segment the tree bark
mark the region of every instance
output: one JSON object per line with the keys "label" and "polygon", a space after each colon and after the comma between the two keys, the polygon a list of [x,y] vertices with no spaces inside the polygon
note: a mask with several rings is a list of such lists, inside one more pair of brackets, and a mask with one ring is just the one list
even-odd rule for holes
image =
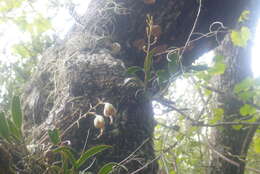
{"label": "tree bark", "polygon": [[[165,45],[166,48],[173,46],[180,47],[184,46],[196,18],[199,5],[197,1],[169,0],[156,1],[153,5],[146,4],[141,0],[124,0],[112,2],[105,0],[91,1],[88,12],[82,16],[75,16],[76,24],[68,34],[65,40],[46,50],[36,73],[24,93],[23,100],[23,108],[27,122],[25,128],[28,134],[32,133],[36,143],[46,144],[48,140],[46,133],[48,129],[59,128],[62,133],[62,140],[71,140],[71,146],[80,153],[86,143],[88,148],[98,144],[112,145],[113,148],[97,156],[97,160],[90,169],[94,174],[104,164],[110,162],[119,162],[125,159],[138,148],[134,158],[130,158],[125,165],[129,171],[120,170],[121,173],[131,173],[155,158],[153,147],[153,131],[155,126],[151,102],[142,92],[142,87],[137,84],[130,86],[124,83],[127,76],[125,72],[127,66],[143,66],[144,58],[144,53],[134,46],[135,41],[142,39],[146,41],[145,26],[145,20],[148,13],[154,17],[154,22],[161,27],[161,33],[155,47]],[[203,0],[201,12],[195,31],[204,33],[208,31],[210,24],[216,21],[222,21],[225,26],[232,27],[237,18],[246,4],[244,0],[215,1],[211,0]],[[99,98],[114,105],[118,111],[114,124],[109,125],[107,118],[104,134],[98,139],[99,130],[93,127],[94,116],[88,115],[74,125],[75,121],[83,116],[90,108],[98,103]],[[205,52],[215,47],[217,43],[214,37],[207,37],[192,43],[192,47],[184,52],[183,64],[188,65]],[[138,173],[155,174],[158,168],[157,163],[152,163]],[[154,68],[163,68],[167,62],[165,54],[161,58],[153,57],[159,60]],[[116,42],[122,46],[120,52],[115,54],[111,46]],[[98,106],[94,112],[101,115],[103,106]]]}
{"label": "tree bark", "polygon": [[[220,122],[235,122],[241,119],[245,119],[245,116],[240,115],[240,109],[245,103],[237,98],[234,98],[234,94],[233,90],[236,84],[248,77],[252,77],[251,66],[251,55],[252,39],[245,48],[234,46],[231,40],[230,35],[227,35],[220,46],[215,50],[216,55],[224,56],[224,61],[227,66],[224,74],[219,77],[217,83],[217,88],[219,91],[223,91],[226,95],[220,94],[217,95],[217,103],[219,103],[219,107],[224,110],[224,114],[223,118]],[[210,174],[243,174],[245,170],[247,152],[255,132],[258,126],[244,126],[240,129],[235,129],[231,125],[215,129],[212,134],[212,139],[214,139],[213,149],[212,152],[211,167]],[[251,11],[250,20],[242,24],[237,24],[238,28],[242,26],[248,26],[251,30],[253,36],[254,34],[256,25],[258,20],[257,16],[258,9],[255,5],[257,1],[249,1],[248,4],[247,9]]]}

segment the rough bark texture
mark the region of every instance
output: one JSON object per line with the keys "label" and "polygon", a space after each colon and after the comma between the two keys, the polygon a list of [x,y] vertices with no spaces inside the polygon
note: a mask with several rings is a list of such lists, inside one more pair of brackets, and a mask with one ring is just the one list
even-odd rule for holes
{"label": "rough bark texture", "polygon": [[[93,127],[93,116],[89,115],[71,128],[62,136],[62,140],[71,140],[73,148],[80,152],[83,148],[87,138],[87,149],[97,144],[104,144],[113,145],[112,149],[100,154],[91,169],[95,173],[106,162],[119,162],[124,159],[147,139],[149,140],[136,152],[134,158],[127,162],[126,166],[129,170],[120,173],[130,173],[155,158],[152,139],[154,124],[151,102],[139,92],[141,87],[137,85],[132,86],[124,85],[126,67],[134,65],[143,66],[144,53],[133,45],[136,40],[145,39],[145,18],[148,13],[154,17],[155,24],[160,25],[162,32],[155,47],[163,45],[167,48],[171,46],[183,47],[193,25],[198,9],[198,3],[194,0],[162,0],[150,5],[144,3],[140,0],[126,0],[114,1],[100,0],[91,2],[88,12],[83,16],[76,18],[77,22],[65,40],[48,49],[44,54],[41,62],[37,71],[25,92],[22,102],[27,123],[25,127],[28,133],[32,133],[37,143],[48,143],[46,131],[54,127],[58,128],[63,132],[80,117],[101,99],[114,105],[118,111],[113,125],[109,125],[107,119],[104,135],[97,140],[99,130]],[[231,27],[243,9],[244,0],[203,0],[202,11],[195,32],[207,32],[211,23],[217,21],[223,22],[226,26]],[[199,56],[216,45],[215,37],[210,37],[194,42],[192,47],[184,52],[183,63],[188,65]],[[153,163],[139,173],[153,174],[157,173],[157,164]],[[158,67],[162,67],[166,64],[165,54],[159,58],[154,56]],[[111,46],[115,41],[121,45],[121,51],[115,55]],[[103,105],[96,109],[97,114],[102,114]]]}
{"label": "rough bark texture", "polygon": [[[251,49],[252,43],[250,43],[244,48],[234,46],[231,40],[229,35],[225,37],[225,38],[220,46],[215,51],[217,55],[224,56],[224,61],[227,66],[224,74],[220,76],[217,82],[217,89],[221,91],[225,92],[225,95],[218,95],[217,99],[217,103],[219,103],[219,107],[224,109],[224,114],[222,122],[234,122],[245,119],[245,116],[240,115],[240,107],[242,107],[244,103],[243,101],[232,97],[234,94],[233,90],[236,84],[237,84],[246,78],[252,76],[251,69]],[[226,157],[225,159],[215,152],[212,152],[211,169],[210,174],[243,174],[245,170],[245,161],[248,149],[257,128],[256,126],[243,126],[240,130],[235,129],[231,126],[226,126],[224,127],[218,128],[214,131],[212,135],[214,140],[214,149]],[[255,28],[257,21],[257,9],[255,6],[256,1],[250,1],[247,6],[251,13],[250,20],[243,24],[251,28],[252,34],[254,33]],[[236,162],[238,165],[228,161],[227,159]]]}

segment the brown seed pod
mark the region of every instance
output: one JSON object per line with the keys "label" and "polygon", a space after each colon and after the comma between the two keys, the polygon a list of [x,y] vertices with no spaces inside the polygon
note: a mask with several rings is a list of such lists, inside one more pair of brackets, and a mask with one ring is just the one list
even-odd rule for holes
{"label": "brown seed pod", "polygon": [[139,40],[135,40],[133,43],[133,46],[139,50],[143,50],[143,48],[145,45],[145,40],[143,39],[137,39]]}
{"label": "brown seed pod", "polygon": [[153,4],[157,1],[155,0],[144,0],[142,1],[146,4]]}
{"label": "brown seed pod", "polygon": [[168,46],[165,44],[161,44],[163,45],[159,45],[153,49],[155,49],[155,54],[158,54],[163,52],[166,51]]}
{"label": "brown seed pod", "polygon": [[161,34],[162,33],[161,28],[159,25],[153,25],[152,28],[151,35],[155,37],[159,37]]}

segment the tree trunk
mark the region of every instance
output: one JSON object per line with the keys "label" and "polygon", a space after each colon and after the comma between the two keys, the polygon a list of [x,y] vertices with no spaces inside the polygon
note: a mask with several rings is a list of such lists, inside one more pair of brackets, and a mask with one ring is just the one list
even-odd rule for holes
{"label": "tree trunk", "polygon": [[[215,50],[216,55],[224,56],[224,61],[227,66],[224,74],[220,76],[217,82],[217,89],[225,93],[225,95],[221,94],[218,94],[217,99],[217,103],[219,103],[219,107],[224,110],[224,114],[223,118],[220,122],[236,122],[246,118],[240,114],[240,109],[245,103],[237,98],[234,97],[234,92],[233,92],[235,85],[243,80],[248,77],[252,77],[251,68],[251,50],[252,42],[248,43],[248,44],[245,48],[234,46],[231,40],[230,35],[227,35],[220,46]],[[257,126],[243,126],[239,129],[236,129],[231,126],[226,126],[219,128],[217,128],[213,131],[212,136],[214,140],[211,163],[211,174],[243,174],[245,170],[245,162],[247,154],[248,149],[257,128]],[[251,30],[253,34],[258,20],[257,15],[258,9],[255,7],[256,1],[250,1],[247,6],[251,13],[249,21],[241,25],[247,25]],[[240,28],[242,26],[238,24]]]}
{"label": "tree trunk", "polygon": [[[153,147],[153,131],[155,126],[151,102],[142,92],[142,87],[135,84],[129,86],[124,83],[127,76],[125,72],[127,66],[143,66],[144,58],[144,52],[137,48],[134,43],[139,40],[146,40],[145,29],[146,25],[145,20],[148,13],[154,17],[154,22],[162,29],[155,47],[163,45],[167,48],[173,46],[179,47],[184,46],[196,18],[199,5],[197,1],[167,0],[157,1],[153,4],[147,4],[140,0],[124,0],[112,2],[105,0],[91,1],[88,12],[84,15],[79,17],[75,15],[76,24],[68,34],[65,40],[46,50],[36,73],[24,93],[23,105],[26,121],[25,128],[28,134],[32,133],[36,142],[41,144],[49,142],[46,133],[48,129],[59,128],[62,133],[62,140],[70,140],[72,146],[79,154],[87,143],[86,149],[98,144],[112,145],[113,148],[97,156],[97,160],[90,170],[95,173],[104,164],[110,162],[119,162],[125,159],[138,148],[135,154],[124,163],[128,171],[120,170],[121,173],[131,173],[155,158]],[[235,19],[239,16],[246,3],[242,0],[216,1],[204,0],[195,32],[204,33],[208,31],[210,24],[216,21],[222,21],[227,27],[232,27]],[[93,126],[94,115],[84,115],[91,107],[96,105],[99,99],[114,105],[118,111],[111,126],[107,118],[104,133],[101,137],[97,138],[100,130]],[[197,41],[184,53],[183,64],[188,65],[203,53],[215,47],[217,43],[214,37],[207,37]],[[158,168],[157,164],[153,162],[141,171],[140,173],[155,174]],[[165,54],[159,58],[154,56],[154,60],[158,59],[156,68],[163,68],[167,62]],[[91,111],[101,115],[104,106],[100,106]],[[121,48],[120,52],[115,52],[113,46],[120,44]],[[74,124],[80,117],[81,119]]]}

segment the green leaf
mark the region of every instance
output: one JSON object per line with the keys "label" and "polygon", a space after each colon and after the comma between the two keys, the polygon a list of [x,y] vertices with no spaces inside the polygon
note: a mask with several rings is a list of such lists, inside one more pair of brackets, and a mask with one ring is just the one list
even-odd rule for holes
{"label": "green leaf", "polygon": [[205,72],[203,71],[199,72],[198,72],[195,74],[197,78],[198,77],[200,79],[202,79],[206,81],[209,81],[212,77],[206,70]]}
{"label": "green leaf", "polygon": [[24,15],[16,17],[13,21],[20,29],[20,30],[25,31],[29,31],[29,27],[30,25],[27,21],[26,15]]}
{"label": "green leaf", "polygon": [[214,66],[208,70],[209,75],[220,75],[224,73],[226,69],[226,65],[224,61],[224,56],[220,55],[216,55],[214,58],[214,62],[215,62]]}
{"label": "green leaf", "polygon": [[21,131],[19,131],[14,123],[9,119],[7,119],[8,126],[10,130],[10,134],[17,140],[21,142],[21,141],[23,137]]}
{"label": "green leaf", "polygon": [[63,146],[62,146],[58,147],[59,148],[53,150],[54,153],[63,153],[63,155],[67,155],[66,156],[70,161],[74,168],[75,166],[76,168],[76,160],[73,154],[71,149],[69,147]]}
{"label": "green leaf", "polygon": [[253,107],[253,106],[247,104],[243,105],[240,109],[240,113],[242,116],[251,115],[255,114],[256,112],[256,108]]}
{"label": "green leaf", "polygon": [[136,66],[131,66],[133,67],[129,67],[127,70],[127,74],[134,75],[132,74],[136,74],[136,72],[142,71],[144,70],[140,67]]}
{"label": "green leaf", "polygon": [[250,11],[248,10],[244,10],[240,16],[238,20],[239,23],[240,21],[240,23],[245,21],[249,19]]}
{"label": "green leaf", "polygon": [[14,9],[20,7],[25,0],[7,0],[3,1],[0,2],[2,2],[0,8],[0,12],[2,13],[9,12]]}
{"label": "green leaf", "polygon": [[250,91],[248,91],[242,92],[238,94],[239,98],[240,98],[244,101],[248,101],[252,99],[253,99],[253,97],[257,95],[256,92],[257,91],[252,90]]}
{"label": "green leaf", "polygon": [[232,128],[236,130],[239,130],[244,126],[240,125],[233,125]]}
{"label": "green leaf", "polygon": [[92,157],[98,153],[99,153],[109,148],[111,148],[111,146],[105,145],[97,145],[99,146],[95,146],[91,148],[84,152],[80,158],[76,161],[76,169],[77,169],[83,165],[87,159],[91,158]]}
{"label": "green leaf", "polygon": [[226,69],[226,64],[222,63],[216,63],[210,70],[209,68],[209,73],[212,75],[220,75],[224,73]]}
{"label": "green leaf", "polygon": [[258,136],[257,138],[255,138],[254,142],[253,145],[254,143],[254,148],[255,152],[260,154],[260,139]]}
{"label": "green leaf", "polygon": [[240,30],[233,30],[231,33],[231,38],[232,42],[235,46],[244,47],[246,46],[249,39],[250,39],[251,33],[248,27],[243,26]]}
{"label": "green leaf", "polygon": [[175,73],[179,70],[179,54],[177,53],[173,53],[166,55],[168,56],[167,61],[168,59],[168,70],[169,72],[174,74]]}
{"label": "green leaf", "polygon": [[60,134],[58,129],[53,129],[55,130],[48,130],[48,134],[52,143],[55,145],[59,144],[61,142],[60,138]]}
{"label": "green leaf", "polygon": [[51,24],[50,20],[47,19],[40,15],[38,15],[34,22],[30,25],[33,25],[34,26],[37,32],[37,34],[39,34],[44,32],[50,29],[51,29]]}
{"label": "green leaf", "polygon": [[62,164],[63,172],[61,173],[66,174],[70,174],[69,171],[69,169],[68,156],[65,152],[61,152],[62,159],[61,157],[62,161]]}
{"label": "green leaf", "polygon": [[149,51],[145,59],[144,64],[145,80],[145,84],[146,86],[151,77],[151,72],[153,61],[153,56],[156,51],[156,49],[153,49]]}
{"label": "green leaf", "polygon": [[246,78],[239,83],[235,85],[234,90],[233,89],[234,93],[238,93],[242,91],[246,91],[250,89],[254,84],[254,82],[253,78],[249,77]]}
{"label": "green leaf", "polygon": [[10,133],[6,118],[5,117],[3,112],[0,112],[0,137],[1,137],[7,140],[9,139]]}
{"label": "green leaf", "polygon": [[204,92],[206,96],[210,96],[212,93],[212,91],[207,89],[204,89]]}
{"label": "green leaf", "polygon": [[21,133],[22,129],[21,131],[22,128],[22,124],[23,118],[21,108],[20,100],[19,96],[14,96],[12,100],[12,104],[11,108],[12,114],[12,119],[17,128]]}
{"label": "green leaf", "polygon": [[217,55],[213,57],[215,58],[213,58],[216,63],[224,63],[224,58],[226,58],[222,55],[218,55],[220,54]]}
{"label": "green leaf", "polygon": [[165,70],[158,70],[156,73],[158,80],[159,84],[161,84],[165,82],[169,79],[169,72]]}
{"label": "green leaf", "polygon": [[215,124],[222,119],[223,113],[224,115],[224,110],[221,108],[214,108],[213,111],[214,116],[213,117],[210,121],[210,124]]}
{"label": "green leaf", "polygon": [[19,55],[23,58],[27,58],[31,57],[31,50],[28,48],[27,47],[24,43],[18,43],[20,44],[15,44],[12,48],[14,53],[18,54]]}
{"label": "green leaf", "polygon": [[114,162],[112,162],[105,164],[98,172],[98,174],[108,174],[113,171],[113,167],[118,165],[118,164]]}
{"label": "green leaf", "polygon": [[257,121],[257,117],[255,116],[250,119],[248,120],[244,120],[246,121],[244,122],[253,123]]}

